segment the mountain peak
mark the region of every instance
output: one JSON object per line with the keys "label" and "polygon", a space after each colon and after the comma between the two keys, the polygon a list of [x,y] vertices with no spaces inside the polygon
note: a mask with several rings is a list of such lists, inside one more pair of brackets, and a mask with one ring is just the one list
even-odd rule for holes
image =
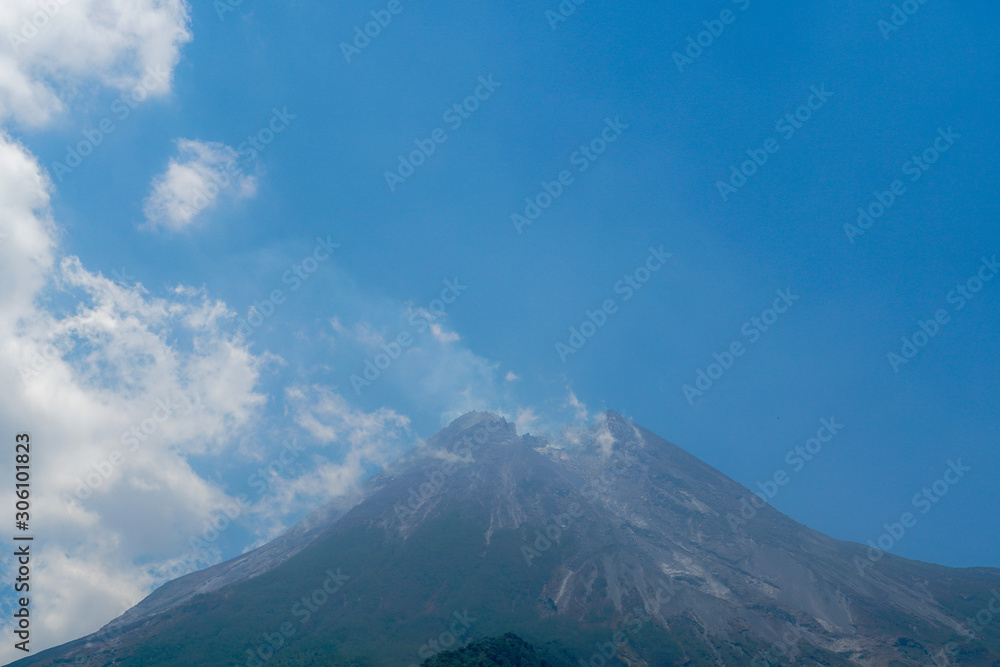
{"label": "mountain peak", "polygon": [[482,411],[469,411],[456,418],[445,427],[445,430],[455,429],[456,430],[466,430],[481,425],[485,425],[490,423],[501,422],[505,425],[509,424],[504,418],[494,413]]}
{"label": "mountain peak", "polygon": [[474,441],[480,446],[490,441],[498,443],[512,441],[518,438],[515,426],[502,417],[494,413],[482,411],[470,411],[456,418],[445,427],[416,447],[416,451],[453,450],[456,442],[464,441],[469,442]]}
{"label": "mountain peak", "polygon": [[465,436],[476,437],[479,442],[485,442],[485,439],[495,439],[498,435],[502,440],[514,439],[518,437],[514,424],[508,421],[498,414],[482,411],[470,411],[453,420],[450,424],[436,434],[435,438],[439,436],[446,438],[461,438]]}
{"label": "mountain peak", "polygon": [[[950,569],[902,559],[861,545],[834,540],[793,521],[711,466],[610,409],[587,427],[572,426],[548,448],[540,438],[517,434],[513,424],[491,412],[467,412],[368,483],[361,502],[348,503],[248,554],[166,585],[118,623],[113,643],[94,635],[20,661],[17,665],[47,667],[77,659],[82,667],[110,664],[193,665],[231,664],[230,657],[244,651],[252,657],[281,649],[283,664],[344,664],[364,655],[352,664],[407,664],[414,654],[427,658],[427,637],[494,636],[519,628],[554,667],[582,664],[584,655],[615,655],[631,665],[733,665],[789,663],[871,667],[922,667],[954,647],[958,661],[933,664],[1000,664],[1000,630],[977,628],[976,646],[961,620],[991,606],[1000,571]],[[301,638],[277,633],[274,620],[291,610],[302,619]],[[347,581],[344,591],[327,588],[318,572]],[[443,655],[435,664],[449,664],[475,655]],[[492,639],[478,647],[492,655],[502,648]],[[220,648],[216,637],[232,637]]]}

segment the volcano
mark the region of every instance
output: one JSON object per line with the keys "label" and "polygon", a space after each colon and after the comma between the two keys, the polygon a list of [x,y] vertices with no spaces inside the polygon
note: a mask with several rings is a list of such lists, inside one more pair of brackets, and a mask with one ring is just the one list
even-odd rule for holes
{"label": "volcano", "polygon": [[950,568],[874,552],[869,546],[832,539],[790,519],[717,470],[611,410],[587,428],[568,428],[552,439],[522,434],[500,416],[476,411],[462,416],[369,480],[358,497],[336,499],[274,541],[237,558],[167,583],[99,632],[13,663],[17,665],[151,666],[390,665],[450,664],[441,657],[471,642],[531,648],[543,663],[557,667],[585,665],[861,665],[865,666],[1000,665],[1000,632],[984,619],[1000,601],[1000,569]]}

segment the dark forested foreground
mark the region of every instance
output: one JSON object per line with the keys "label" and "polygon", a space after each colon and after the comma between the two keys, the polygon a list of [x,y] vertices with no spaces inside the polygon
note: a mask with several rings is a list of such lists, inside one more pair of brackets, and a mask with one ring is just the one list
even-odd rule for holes
{"label": "dark forested foreground", "polygon": [[446,651],[427,659],[421,667],[551,667],[551,663],[537,655],[537,651],[514,633],[507,633],[500,637],[483,639],[475,642],[466,647],[452,651]]}
{"label": "dark forested foreground", "polygon": [[102,632],[14,663],[18,665],[153,666],[431,665],[686,665],[1000,665],[1000,633],[992,609],[1000,609],[1000,570],[956,569],[902,559],[861,545],[834,540],[792,521],[716,470],[611,411],[591,429],[570,431],[557,443],[517,434],[510,423],[487,413],[466,414],[368,483],[363,497],[332,503],[274,542],[238,558],[166,584]]}

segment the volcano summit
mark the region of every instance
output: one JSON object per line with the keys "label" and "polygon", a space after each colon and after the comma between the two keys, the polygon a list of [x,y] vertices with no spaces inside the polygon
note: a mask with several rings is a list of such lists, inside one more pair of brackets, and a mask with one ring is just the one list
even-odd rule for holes
{"label": "volcano summit", "polygon": [[[1000,569],[942,567],[886,554],[870,563],[868,546],[835,540],[800,524],[760,501],[754,493],[662,438],[609,410],[589,428],[569,428],[552,440],[517,433],[513,425],[492,413],[466,413],[367,482],[361,497],[333,501],[274,541],[237,558],[169,582],[98,633],[13,663],[26,665],[361,665],[474,664],[444,660],[459,646],[474,641],[486,653],[507,648],[527,656],[522,639],[551,667],[616,664],[656,667],[670,665],[810,665],[849,666],[1000,665],[1000,633],[992,622],[1000,597]],[[758,508],[749,520],[740,514],[748,502]]]}

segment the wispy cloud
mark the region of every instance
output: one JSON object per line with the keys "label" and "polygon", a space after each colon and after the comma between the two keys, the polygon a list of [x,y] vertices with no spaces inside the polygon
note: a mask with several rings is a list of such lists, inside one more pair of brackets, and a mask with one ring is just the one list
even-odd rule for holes
{"label": "wispy cloud", "polygon": [[574,412],[575,421],[580,422],[587,422],[589,419],[589,414],[586,405],[580,401],[573,391],[570,390],[564,407],[572,408]]}
{"label": "wispy cloud", "polygon": [[80,82],[92,81],[124,92],[138,86],[149,70],[163,71],[167,75],[146,88],[146,94],[154,96],[169,92],[171,85],[170,72],[179,60],[181,47],[190,40],[188,3],[183,0],[72,0],[68,2],[39,3],[35,0],[5,0],[0,11],[0,34],[5,42],[0,50],[0,121],[12,118],[23,125],[43,126],[64,110],[64,99],[76,91]]}
{"label": "wispy cloud", "polygon": [[232,148],[220,143],[183,139],[179,139],[177,143],[178,155],[170,160],[166,171],[154,179],[151,193],[145,201],[144,210],[148,229],[161,228],[178,232],[193,224],[200,214],[215,207],[221,198],[237,200],[253,197],[256,193],[256,178],[242,173],[237,162],[237,152]]}
{"label": "wispy cloud", "polygon": [[139,564],[165,562],[188,552],[188,537],[199,531],[207,511],[229,498],[217,482],[199,475],[188,460],[195,455],[218,455],[255,422],[264,398],[256,388],[263,358],[231,343],[227,335],[234,312],[199,289],[178,287],[157,298],[140,285],[124,285],[85,268],[77,257],[59,255],[58,234],[49,206],[50,185],[36,159],[20,145],[0,133],[0,216],[6,221],[8,238],[0,247],[0,281],[17,288],[0,290],[0,421],[46,444],[33,480],[35,505],[48,519],[36,532],[39,540],[37,593],[33,596],[34,638],[42,646],[84,634],[135,602],[158,582],[156,569]]}

